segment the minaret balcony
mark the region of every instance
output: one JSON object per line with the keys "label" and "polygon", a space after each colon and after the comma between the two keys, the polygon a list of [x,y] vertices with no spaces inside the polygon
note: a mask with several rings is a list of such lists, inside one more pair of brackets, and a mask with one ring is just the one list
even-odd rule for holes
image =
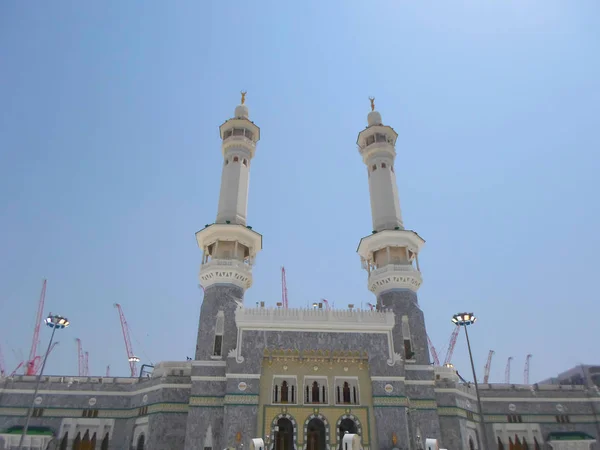
{"label": "minaret balcony", "polygon": [[199,276],[201,286],[205,289],[209,286],[216,284],[233,284],[245,289],[251,288],[252,282],[252,266],[249,261],[242,261],[235,259],[211,259],[201,265]]}
{"label": "minaret balcony", "polygon": [[370,270],[368,281],[369,290],[378,295],[382,292],[393,289],[408,289],[416,292],[422,283],[422,276],[420,271],[411,265],[389,264],[371,271]]}

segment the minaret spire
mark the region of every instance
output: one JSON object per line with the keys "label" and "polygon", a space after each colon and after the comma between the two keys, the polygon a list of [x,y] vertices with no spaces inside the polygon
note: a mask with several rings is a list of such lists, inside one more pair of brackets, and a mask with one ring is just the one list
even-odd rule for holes
{"label": "minaret spire", "polygon": [[[420,321],[416,293],[422,282],[418,258],[418,254],[425,241],[414,231],[405,230],[402,218],[394,167],[396,153],[395,146],[398,135],[392,128],[382,123],[381,115],[374,107],[374,98],[370,97],[372,109],[367,115],[368,127],[359,133],[357,142],[363,161],[367,167],[373,226],[372,234],[362,239],[358,249],[364,268],[369,272],[368,287],[378,298],[378,307],[393,308],[401,317],[397,317],[397,324],[410,319],[402,332],[398,331],[398,345],[402,340],[402,333],[407,335],[409,328],[421,328],[413,321]],[[411,344],[406,344],[405,348],[415,349],[406,352],[405,359],[411,359],[417,348],[420,361],[428,360],[426,337],[414,331]]]}
{"label": "minaret spire", "polygon": [[241,103],[235,108],[234,117],[220,126],[223,160],[221,184],[217,216],[215,223],[196,233],[197,243],[204,253],[200,273],[200,282],[204,289],[216,283],[231,283],[245,290],[251,286],[252,282],[251,272],[255,257],[262,247],[262,237],[246,224],[250,167],[260,135],[260,128],[249,120],[249,110],[245,102],[246,91],[242,91]]}

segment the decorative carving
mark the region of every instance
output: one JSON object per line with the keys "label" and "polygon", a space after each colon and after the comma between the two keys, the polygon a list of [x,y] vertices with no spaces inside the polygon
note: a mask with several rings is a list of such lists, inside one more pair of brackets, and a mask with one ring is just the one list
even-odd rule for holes
{"label": "decorative carving", "polygon": [[239,92],[241,93],[241,104],[244,105],[245,103],[245,99],[247,92],[248,91],[243,91]]}
{"label": "decorative carving", "polygon": [[394,366],[397,362],[401,362],[403,360],[402,356],[398,353],[393,353],[391,358],[386,361],[389,367],[390,366]]}

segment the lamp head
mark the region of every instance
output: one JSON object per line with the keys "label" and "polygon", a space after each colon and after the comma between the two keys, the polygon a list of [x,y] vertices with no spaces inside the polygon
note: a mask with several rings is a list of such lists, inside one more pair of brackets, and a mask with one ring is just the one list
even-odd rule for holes
{"label": "lamp head", "polygon": [[67,318],[64,317],[59,315],[54,315],[50,313],[48,317],[45,320],[46,325],[52,328],[62,329],[67,327],[71,324],[70,323]]}
{"label": "lamp head", "polygon": [[467,326],[475,323],[477,319],[472,312],[470,313],[460,313],[456,314],[452,317],[452,321],[455,325],[460,326]]}

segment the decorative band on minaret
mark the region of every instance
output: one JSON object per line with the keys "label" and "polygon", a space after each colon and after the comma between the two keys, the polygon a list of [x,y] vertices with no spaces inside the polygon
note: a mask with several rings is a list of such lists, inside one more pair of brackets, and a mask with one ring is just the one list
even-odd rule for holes
{"label": "decorative band on minaret", "polygon": [[371,111],[368,115],[368,127],[359,133],[357,142],[360,153],[367,168],[373,225],[372,234],[362,239],[358,248],[364,268],[369,272],[369,289],[377,295],[387,290],[396,289],[409,289],[416,292],[420,286],[422,281],[417,255],[425,242],[416,232],[404,229],[394,167],[396,153],[395,146],[398,135],[391,127],[383,125],[380,113],[375,110],[374,98],[370,97]]}
{"label": "decorative band on minaret", "polygon": [[241,91],[241,104],[235,108],[234,118],[228,120],[220,126],[220,134],[222,141],[223,164],[217,217],[215,223],[207,226],[196,233],[197,242],[203,253],[200,274],[200,284],[205,289],[214,284],[233,284],[245,290],[252,285],[252,268],[257,254],[262,248],[262,236],[246,224],[250,168],[260,136],[260,128],[249,120],[249,111],[245,103],[246,91]]}

